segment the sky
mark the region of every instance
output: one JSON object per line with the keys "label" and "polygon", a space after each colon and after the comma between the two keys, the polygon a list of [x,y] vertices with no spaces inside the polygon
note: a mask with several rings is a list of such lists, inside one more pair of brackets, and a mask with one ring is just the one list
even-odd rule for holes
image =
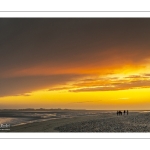
{"label": "sky", "polygon": [[0,109],[43,108],[81,109],[117,110],[118,109],[146,110],[150,109],[150,35],[150,18],[0,18]]}

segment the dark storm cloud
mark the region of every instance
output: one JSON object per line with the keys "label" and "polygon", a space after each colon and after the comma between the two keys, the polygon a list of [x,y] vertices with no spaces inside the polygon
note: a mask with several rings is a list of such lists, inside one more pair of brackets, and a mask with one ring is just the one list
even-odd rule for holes
{"label": "dark storm cloud", "polygon": [[[12,18],[1,18],[0,21],[0,88],[0,95],[5,95],[18,94],[46,87],[50,84],[60,83],[65,81],[69,78],[67,74],[64,78],[58,78],[58,75],[52,77],[51,74],[56,74],[53,68],[56,68],[57,70],[65,68],[70,69],[74,69],[74,67],[88,68],[89,67],[98,66],[99,68],[104,67],[106,68],[114,64],[120,65],[128,63],[131,64],[138,64],[142,62],[150,56],[150,19],[148,18],[127,19],[103,18],[88,18],[86,19],[82,18],[78,19],[62,18],[55,19],[51,18],[40,19],[40,18],[33,19],[33,18],[28,19]],[[37,67],[39,66],[46,68],[50,71],[47,77],[31,76],[30,71],[27,71],[27,77],[20,76],[12,77],[11,76],[21,70]],[[39,71],[41,75],[45,71]]]}
{"label": "dark storm cloud", "polygon": [[42,19],[12,19],[5,18],[7,19],[0,19],[0,67],[1,73],[10,70],[14,70],[40,65],[45,65],[53,67],[60,66],[67,66],[68,63],[74,66],[79,65],[84,66],[90,64],[104,65],[104,63],[109,66],[110,61],[121,60],[130,60],[134,62],[137,62],[146,58],[150,52],[149,50],[150,46],[150,27],[150,19],[107,19],[67,19],[54,19],[50,18]]}

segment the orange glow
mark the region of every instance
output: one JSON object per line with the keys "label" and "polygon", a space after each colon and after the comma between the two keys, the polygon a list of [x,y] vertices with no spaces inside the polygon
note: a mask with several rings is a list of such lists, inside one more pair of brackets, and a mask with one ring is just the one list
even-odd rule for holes
{"label": "orange glow", "polygon": [[45,90],[42,86],[41,90],[37,90],[29,91],[30,93],[25,94],[16,96],[6,96],[0,98],[0,105],[5,108],[59,108],[82,109],[149,109],[150,105],[149,98],[150,89],[149,82],[150,77],[143,74],[150,73],[148,64],[144,65],[137,66],[126,65],[119,67],[114,65],[109,67],[92,67],[88,66],[84,68],[80,67],[72,68],[71,69],[67,68],[63,68],[59,69],[56,67],[55,69],[53,68],[40,67],[30,68],[16,72],[14,75],[37,75],[43,74],[41,75],[56,74],[69,74],[73,73],[78,74],[85,74],[84,76],[60,85],[54,85],[51,87],[45,87]]}
{"label": "orange glow", "polygon": [[[114,62],[110,62],[110,64],[109,65],[103,64],[98,65],[98,64],[93,65],[87,64],[89,65],[82,64],[84,65],[80,64],[76,65],[74,63],[73,66],[68,64],[66,68],[66,66],[53,66],[41,65],[26,68],[22,69],[14,70],[13,69],[4,73],[1,73],[1,76],[4,77],[28,76],[32,75],[47,75],[66,74],[82,74],[95,75],[116,74],[120,74],[120,72],[125,75],[126,74],[140,73],[144,72],[150,68],[149,63],[143,64],[133,64],[129,62],[126,62],[125,64]],[[11,71],[11,75],[10,73]]]}
{"label": "orange glow", "polygon": [[142,89],[122,90],[118,91],[114,91],[94,92],[81,92],[77,93],[64,91],[50,91],[44,90],[38,91],[31,93],[31,96],[15,96],[5,97],[1,98],[1,100],[0,104],[5,106],[7,103],[7,107],[22,108],[28,108],[26,107],[33,108],[67,108],[78,109],[76,108],[85,109],[118,109],[122,108],[127,109],[148,109],[148,108],[150,104],[149,99],[149,95],[150,89],[146,88],[147,89]]}
{"label": "orange glow", "polygon": [[26,18],[27,19],[19,18],[1,18],[1,30],[4,31],[0,35],[0,46],[1,50],[0,61],[0,109],[15,108],[55,108],[78,109],[132,109],[149,109],[150,107],[149,97],[150,89],[150,32],[150,18],[76,18],[41,18],[36,19]]}

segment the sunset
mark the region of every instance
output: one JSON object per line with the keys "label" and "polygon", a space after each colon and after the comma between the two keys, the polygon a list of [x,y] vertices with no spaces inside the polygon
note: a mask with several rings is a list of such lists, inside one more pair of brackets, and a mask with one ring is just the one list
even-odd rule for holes
{"label": "sunset", "polygon": [[54,108],[71,109],[114,110],[118,109],[145,110],[150,108],[149,96],[150,90],[150,27],[150,19],[134,18],[129,19],[113,18],[87,18],[77,18],[73,19],[69,18],[57,18],[22,19],[7,18],[3,19],[0,19],[0,28],[1,32],[0,37],[0,47],[1,51],[0,60],[0,109],[7,109],[32,108]]}
{"label": "sunset", "polygon": [[126,0],[93,0],[95,1],[87,0],[24,0],[5,0],[0,3],[1,8],[0,11],[0,141],[1,149],[30,150],[39,150],[48,148],[56,150],[95,150],[99,149],[110,150],[140,150],[149,146],[150,132],[150,9],[148,0],[140,1],[134,0],[130,1]]}

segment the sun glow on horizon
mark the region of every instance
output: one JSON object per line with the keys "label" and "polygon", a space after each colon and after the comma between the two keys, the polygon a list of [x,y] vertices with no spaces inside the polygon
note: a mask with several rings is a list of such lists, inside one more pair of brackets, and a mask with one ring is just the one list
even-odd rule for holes
{"label": "sun glow on horizon", "polygon": [[0,19],[2,33],[0,36],[0,47],[1,51],[0,60],[0,109],[5,108],[42,108],[59,108],[82,109],[149,109],[150,107],[149,97],[150,89],[150,35],[150,18],[143,18],[73,18],[33,18],[27,19],[19,18],[17,19],[13,18]]}

